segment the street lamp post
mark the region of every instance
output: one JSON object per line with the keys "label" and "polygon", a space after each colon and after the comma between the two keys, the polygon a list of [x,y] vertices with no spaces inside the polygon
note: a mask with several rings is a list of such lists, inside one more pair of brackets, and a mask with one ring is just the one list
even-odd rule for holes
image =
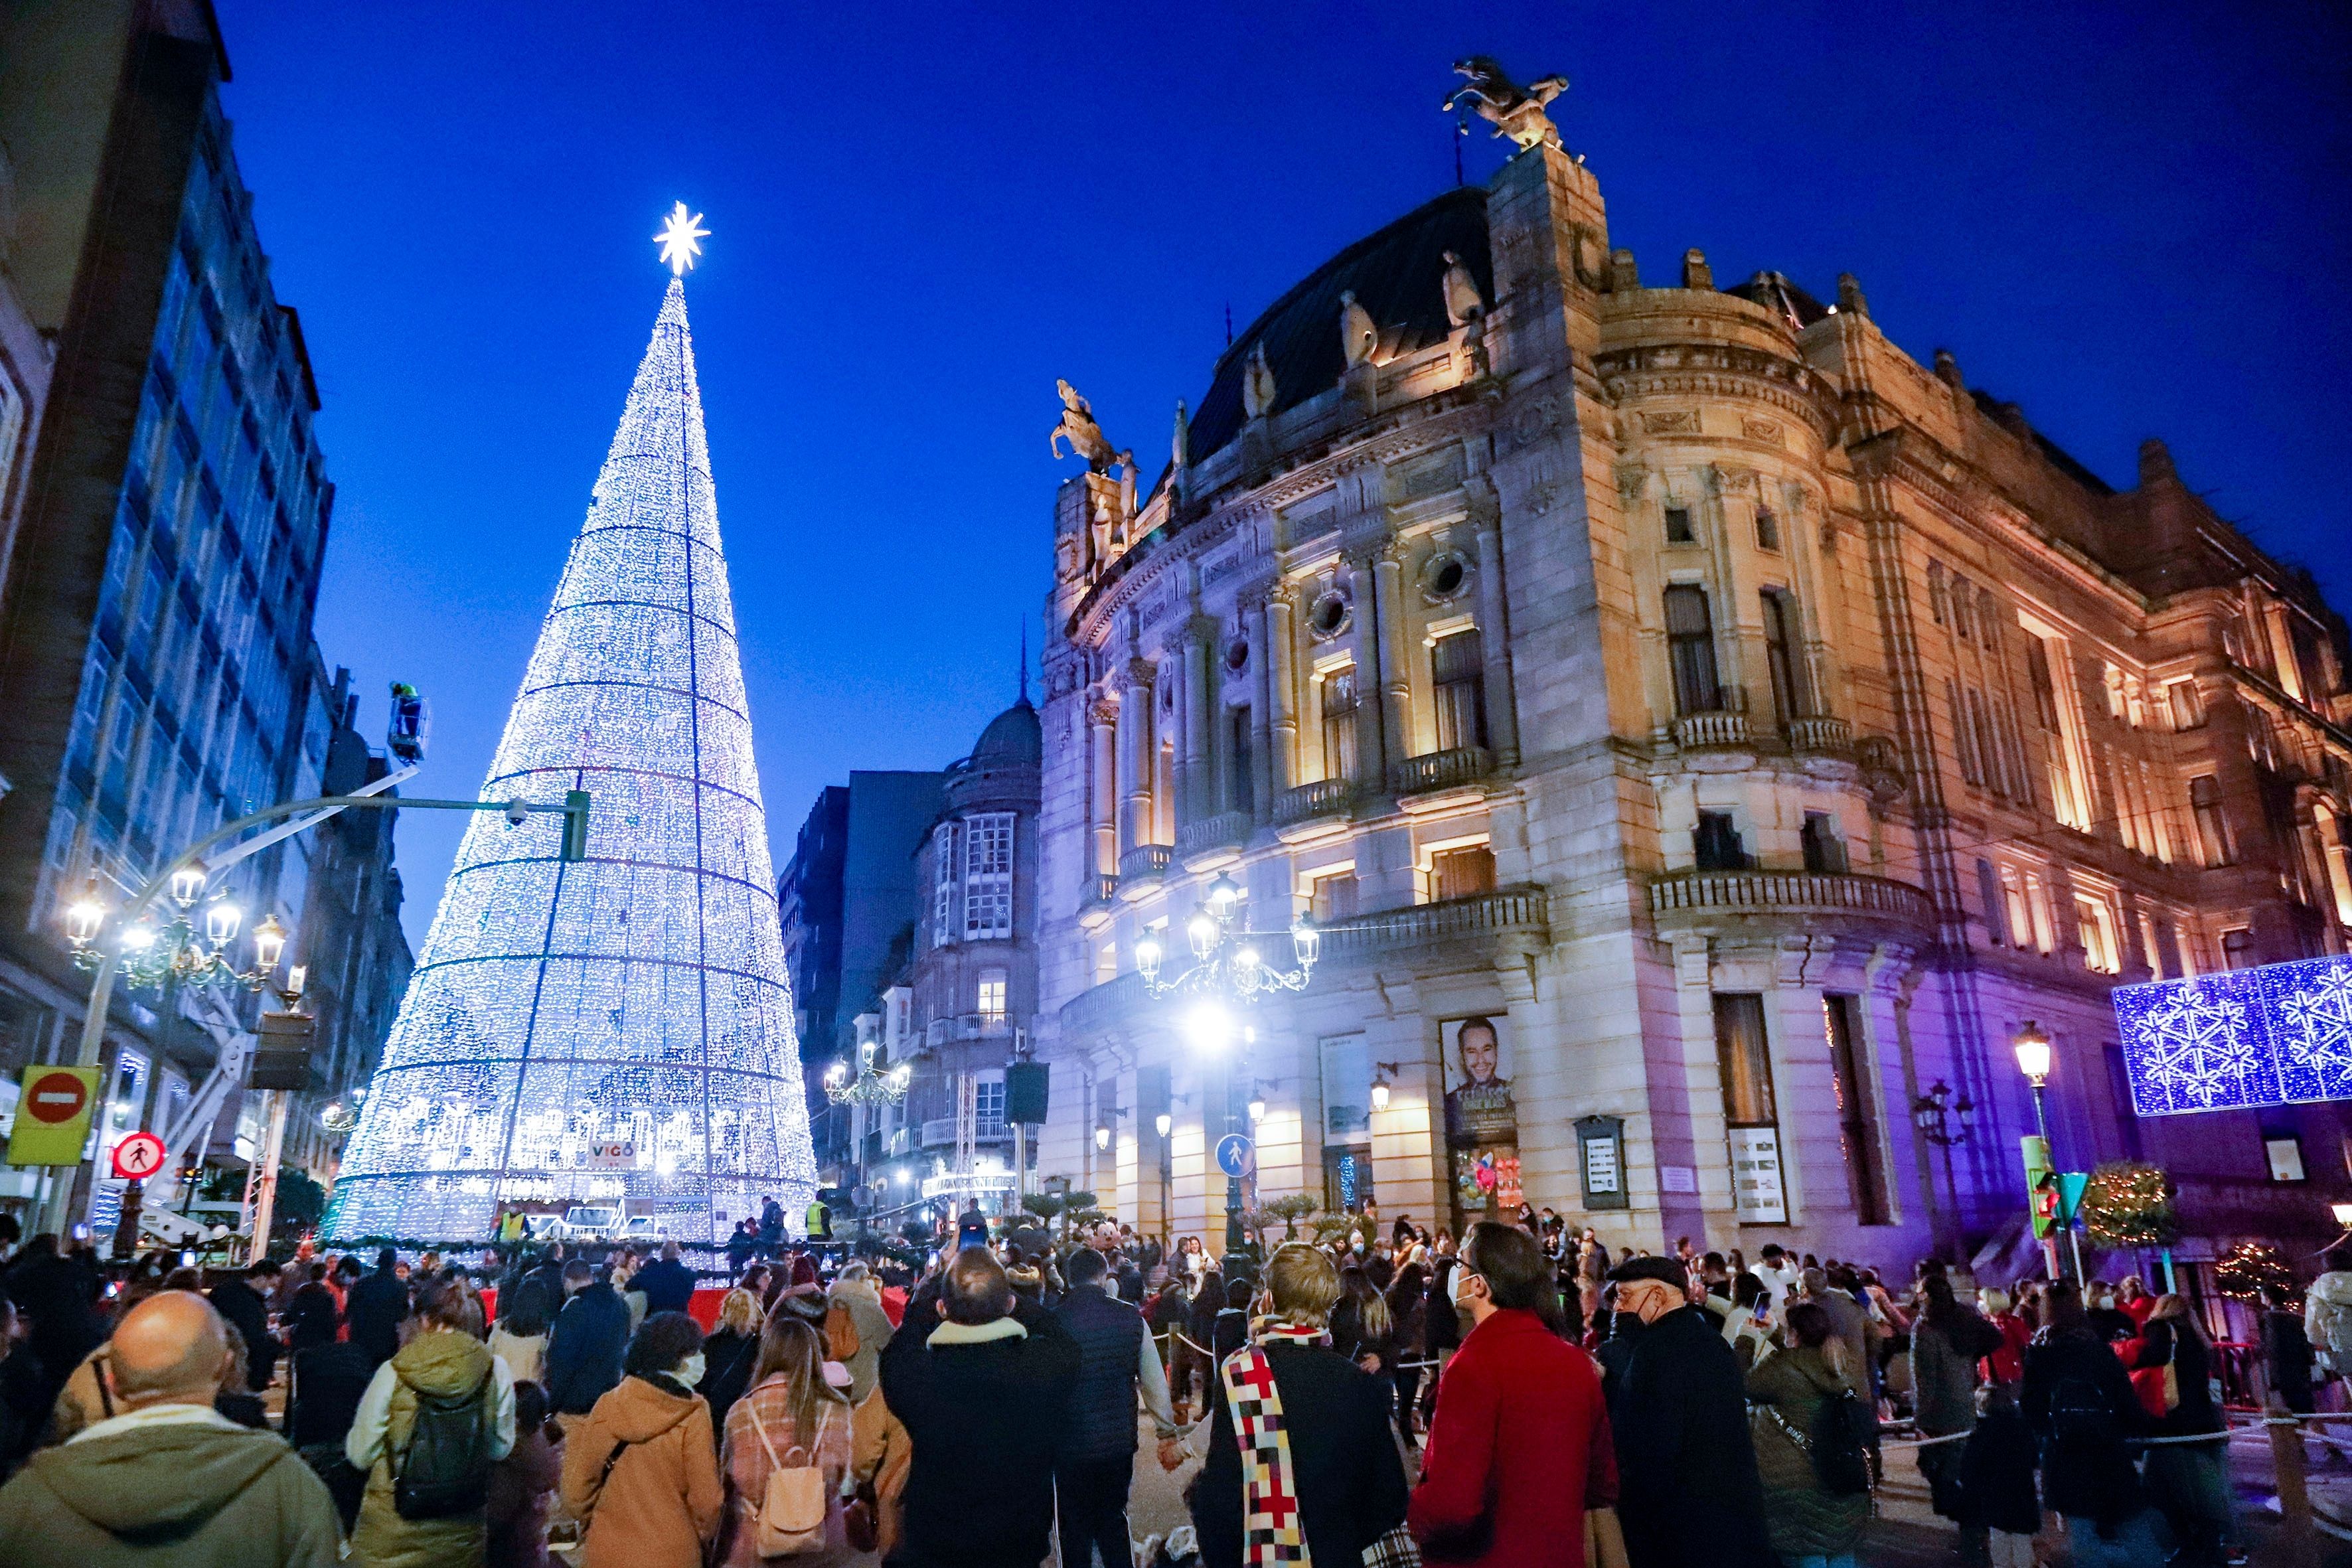
{"label": "street lamp post", "polygon": [[[875,1066],[877,1042],[867,1040],[861,1045],[859,1068],[854,1078],[846,1062],[835,1061],[824,1078],[825,1093],[834,1105],[854,1110],[873,1110],[902,1102],[911,1083],[911,1066],[903,1062],[884,1071]],[[861,1245],[869,1238],[868,1215],[874,1204],[867,1189],[867,1144],[869,1132],[861,1121],[857,1136],[858,1194],[858,1233]]]}
{"label": "street lamp post", "polygon": [[[1181,1025],[1197,1050],[1205,1056],[1223,1054],[1236,1031],[1236,1014],[1252,1006],[1259,997],[1281,991],[1304,991],[1319,954],[1320,933],[1307,914],[1297,916],[1288,933],[1297,967],[1283,969],[1266,960],[1264,944],[1276,938],[1236,928],[1242,889],[1222,872],[1210,883],[1205,898],[1185,922],[1185,936],[1196,960],[1191,967],[1163,983],[1160,976],[1165,955],[1158,939],[1147,932],[1133,950],[1147,996],[1156,1000],[1192,1000]],[[1227,1064],[1225,1121],[1228,1135],[1243,1131],[1234,1089],[1248,1082],[1251,1122],[1264,1114],[1264,1103],[1251,1078],[1247,1046],[1255,1041],[1255,1026],[1239,1025],[1244,1048],[1240,1059]],[[1225,1239],[1228,1252],[1244,1245],[1242,1177],[1227,1173]]]}
{"label": "street lamp post", "polygon": [[1975,1105],[1964,1092],[1955,1100],[1948,1086],[1939,1079],[1914,1101],[1913,1113],[1916,1125],[1924,1140],[1941,1150],[1951,1213],[1950,1226],[1955,1262],[1964,1243],[1952,1149],[1970,1140]]}
{"label": "street lamp post", "polygon": [[[2050,1166],[2050,1180],[2056,1182],[2057,1164],[2049,1134],[2043,1088],[2053,1068],[2053,1045],[2048,1036],[2032,1019],[2024,1022],[2012,1039],[2013,1053],[2021,1071],[2029,1082],[2036,1119],[2037,1131]],[[2069,1215],[2065,1224],[2074,1262],[2077,1287],[2082,1287],[2085,1279],[2079,1241]],[[2046,1257],[2053,1279],[2058,1276],[2054,1239],[2046,1243]]]}

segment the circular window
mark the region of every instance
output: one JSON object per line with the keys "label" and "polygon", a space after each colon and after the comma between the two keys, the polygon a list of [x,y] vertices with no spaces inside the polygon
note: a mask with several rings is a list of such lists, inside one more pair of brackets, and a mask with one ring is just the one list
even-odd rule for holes
{"label": "circular window", "polygon": [[1237,639],[1231,644],[1226,651],[1224,662],[1229,671],[1238,673],[1245,669],[1249,660],[1250,647],[1246,639]]}
{"label": "circular window", "polygon": [[1423,569],[1422,579],[1424,597],[1432,603],[1447,602],[1461,596],[1469,583],[1470,563],[1463,555],[1452,551],[1442,551],[1430,558]]}
{"label": "circular window", "polygon": [[1328,590],[1315,600],[1309,610],[1308,618],[1310,632],[1318,638],[1328,638],[1338,636],[1349,624],[1351,607],[1344,595],[1334,589]]}

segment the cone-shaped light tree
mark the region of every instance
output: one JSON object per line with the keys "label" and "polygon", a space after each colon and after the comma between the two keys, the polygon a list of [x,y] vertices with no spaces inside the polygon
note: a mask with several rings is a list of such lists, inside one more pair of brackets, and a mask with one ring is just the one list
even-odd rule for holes
{"label": "cone-shaped light tree", "polygon": [[593,796],[585,861],[560,860],[561,816],[478,814],[465,837],[331,1198],[328,1237],[487,1237],[498,1212],[518,1202],[600,1204],[660,1216],[669,1236],[715,1241],[773,1194],[795,1218],[813,1194],[815,1176],[761,795],[681,281],[672,281],[484,787],[483,798],[560,801],[573,788]]}

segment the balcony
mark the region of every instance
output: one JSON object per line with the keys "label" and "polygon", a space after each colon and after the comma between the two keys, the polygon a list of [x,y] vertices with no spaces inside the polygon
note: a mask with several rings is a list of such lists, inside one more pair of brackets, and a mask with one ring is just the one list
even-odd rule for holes
{"label": "balcony", "polygon": [[1096,985],[1077,995],[1063,1005],[1059,1016],[1064,1036],[1082,1035],[1102,1028],[1147,1000],[1144,984],[1140,973],[1129,973]]}
{"label": "balcony", "polygon": [[1252,812],[1234,809],[1184,825],[1178,829],[1175,852],[1192,869],[1194,858],[1214,855],[1217,851],[1234,850],[1247,842],[1255,823]]}
{"label": "balcony", "polygon": [[1353,781],[1342,776],[1301,784],[1281,793],[1276,799],[1273,815],[1276,826],[1288,826],[1318,818],[1344,816],[1351,809],[1354,792]]}
{"label": "balcony", "polygon": [[1432,752],[1401,761],[1391,771],[1390,783],[1392,792],[1400,795],[1414,795],[1475,785],[1493,770],[1492,754],[1483,747],[1461,747]]}
{"label": "balcony", "polygon": [[1170,846],[1151,844],[1136,847],[1127,851],[1119,859],[1118,880],[1124,883],[1163,878],[1171,865],[1173,850]]}
{"label": "balcony", "polygon": [[1686,924],[1709,916],[1844,916],[1932,930],[1936,918],[1932,901],[1923,890],[1909,884],[1858,874],[1745,870],[1675,873],[1658,878],[1650,885],[1651,911],[1663,923]]}
{"label": "balcony", "polygon": [[1843,720],[1825,715],[1800,717],[1786,725],[1786,734],[1791,747],[1798,752],[1843,756],[1851,755],[1853,748],[1850,725]]}
{"label": "balcony", "polygon": [[1684,751],[1748,748],[1753,744],[1751,726],[1746,713],[1732,711],[1715,711],[1688,714],[1676,718],[1673,723],[1674,742]]}
{"label": "balcony", "polygon": [[1451,941],[1523,931],[1542,934],[1549,927],[1548,894],[1540,888],[1518,888],[1373,913],[1321,929],[1322,963],[1343,962],[1368,954]]}
{"label": "balcony", "polygon": [[1116,874],[1096,873],[1087,878],[1087,884],[1090,890],[1087,902],[1106,905],[1115,900],[1119,879]]}
{"label": "balcony", "polygon": [[[952,1148],[956,1142],[957,1124],[954,1116],[925,1120],[920,1126],[920,1146],[924,1149]],[[975,1142],[982,1144],[1003,1142],[1010,1138],[1009,1127],[1002,1118],[982,1117],[975,1123]]]}

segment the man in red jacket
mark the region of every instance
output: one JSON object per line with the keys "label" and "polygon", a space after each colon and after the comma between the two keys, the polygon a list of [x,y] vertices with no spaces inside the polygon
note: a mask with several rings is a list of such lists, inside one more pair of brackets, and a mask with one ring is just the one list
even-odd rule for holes
{"label": "man in red jacket", "polygon": [[1584,1516],[1587,1510],[1614,1505],[1616,1470],[1599,1372],[1587,1352],[1558,1337],[1547,1321],[1559,1316],[1549,1272],[1538,1243],[1523,1230],[1489,1222],[1475,1226],[1463,1248],[1453,1292],[1475,1323],[1442,1376],[1420,1484],[1412,1496],[1408,1521],[1429,1563],[1497,1568],[1584,1568]]}

